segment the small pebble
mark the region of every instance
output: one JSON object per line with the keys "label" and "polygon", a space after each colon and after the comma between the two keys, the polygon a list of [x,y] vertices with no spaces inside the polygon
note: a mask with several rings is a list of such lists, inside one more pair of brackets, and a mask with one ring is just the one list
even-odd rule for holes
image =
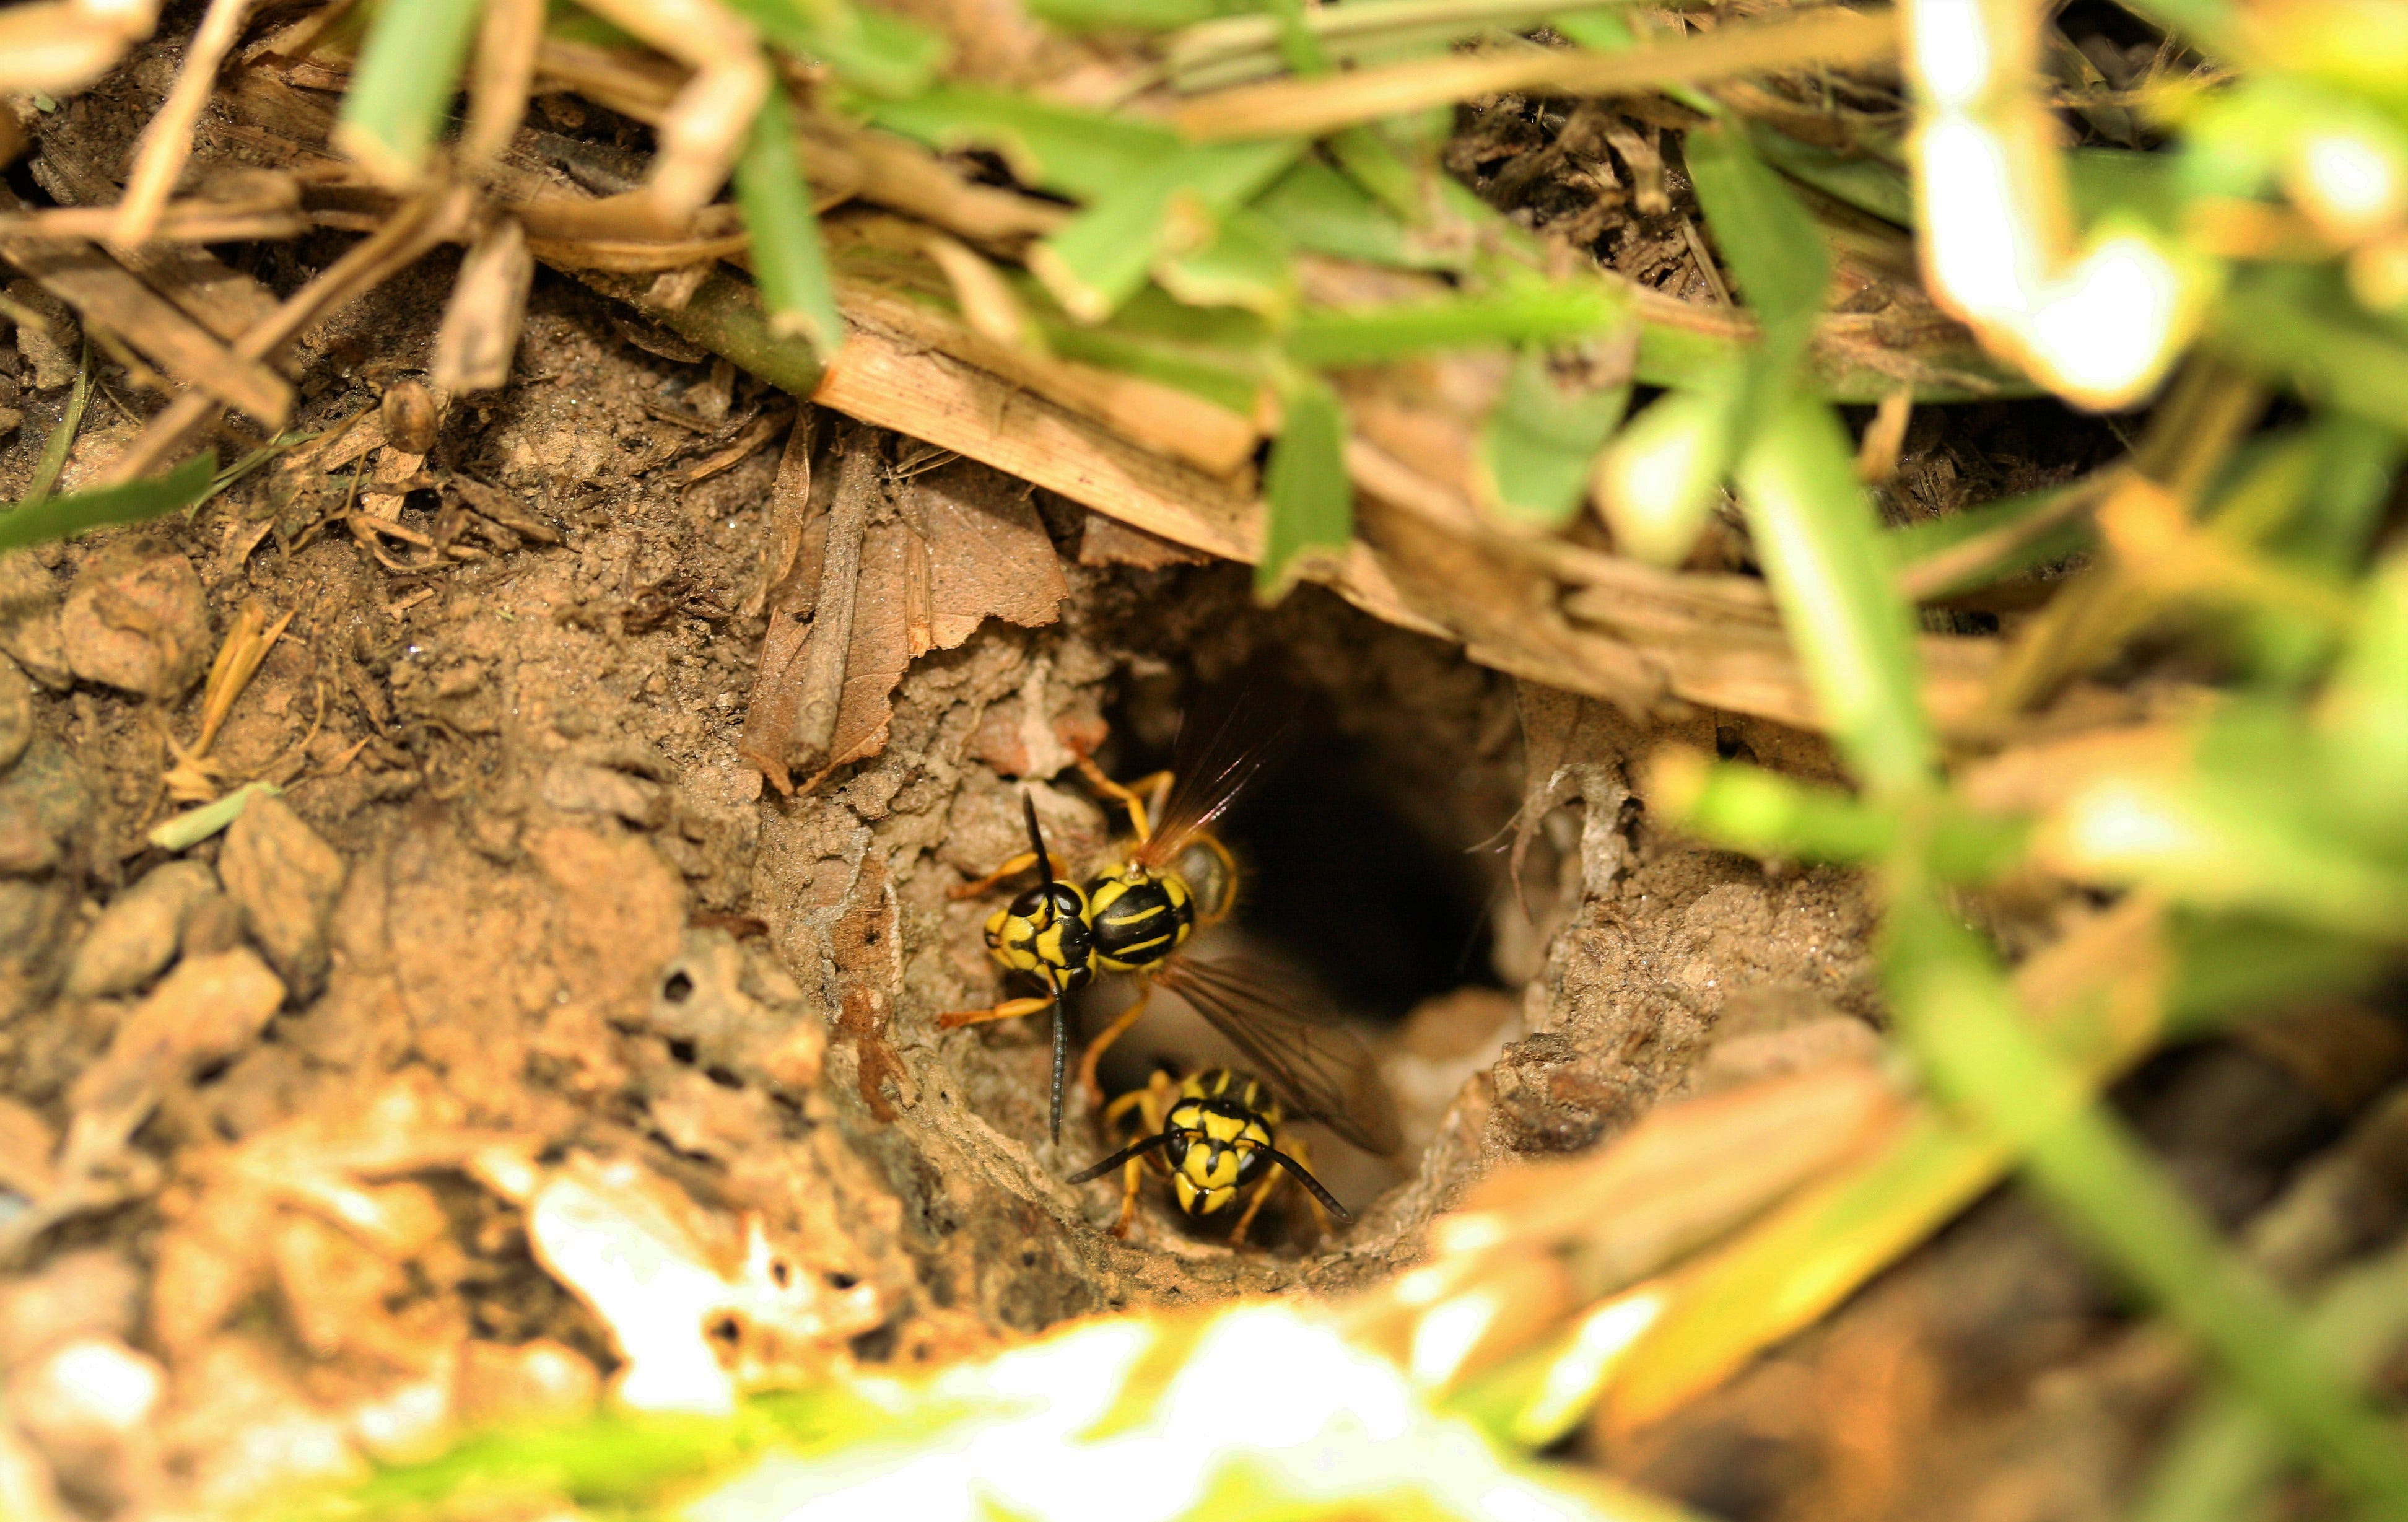
{"label": "small pebble", "polygon": [[439,418],[432,395],[422,382],[405,380],[387,389],[380,404],[387,438],[394,449],[405,453],[423,455],[431,449],[436,438]]}
{"label": "small pebble", "polygon": [[0,877],[37,877],[48,873],[58,866],[63,856],[59,843],[47,829],[29,800],[0,796]]}
{"label": "small pebble", "polygon": [[243,912],[239,905],[223,893],[211,893],[194,904],[185,916],[179,950],[181,956],[190,957],[212,955],[241,944],[244,933]]}
{"label": "small pebble", "polygon": [[41,881],[0,877],[0,1021],[12,1020],[45,1002],[56,984],[60,965],[59,949],[69,925],[76,895],[65,879],[55,877]]}
{"label": "small pebble", "polygon": [[179,859],[164,863],[116,896],[72,955],[64,985],[67,994],[82,997],[108,997],[133,992],[148,984],[176,955],[188,915],[204,897],[219,897],[215,875],[204,862]]}
{"label": "small pebble", "polygon": [[217,866],[227,893],[242,909],[251,935],[297,997],[306,999],[321,987],[329,963],[327,924],[347,872],[343,858],[278,797],[255,796],[227,832]]}
{"label": "small pebble", "polygon": [[29,551],[0,553],[0,652],[5,652],[25,673],[47,688],[59,691],[72,684],[59,627],[59,596],[57,585],[49,569]]}
{"label": "small pebble", "polygon": [[33,689],[31,681],[11,658],[0,653],[0,772],[13,766],[25,751],[33,735]]}
{"label": "small pebble", "polygon": [[179,696],[200,674],[209,659],[212,644],[203,585],[189,560],[176,550],[141,538],[115,540],[93,558],[75,580],[60,614],[60,630],[69,666],[77,677],[150,697]]}

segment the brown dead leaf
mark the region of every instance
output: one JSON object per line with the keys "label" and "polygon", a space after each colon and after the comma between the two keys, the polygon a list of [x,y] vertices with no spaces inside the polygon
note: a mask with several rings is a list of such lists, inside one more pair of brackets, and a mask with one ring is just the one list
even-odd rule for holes
{"label": "brown dead leaf", "polygon": [[1124,566],[1151,570],[1176,565],[1199,565],[1209,563],[1211,556],[1092,510],[1087,515],[1081,538],[1078,557],[1080,565],[1094,567]]}

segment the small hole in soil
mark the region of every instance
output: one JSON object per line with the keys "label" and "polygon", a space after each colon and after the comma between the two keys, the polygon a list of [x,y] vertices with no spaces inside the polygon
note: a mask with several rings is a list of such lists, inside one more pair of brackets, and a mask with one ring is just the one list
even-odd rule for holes
{"label": "small hole in soil", "polygon": [[669,1003],[682,1003],[691,997],[695,986],[692,976],[681,969],[671,972],[664,982],[661,996]]}
{"label": "small hole in soil", "polygon": [[857,1276],[842,1271],[829,1271],[824,1276],[827,1283],[834,1290],[844,1291],[853,1288],[859,1283]]}
{"label": "small hole in soil", "polygon": [[682,1039],[670,1039],[666,1044],[667,1050],[673,1060],[684,1065],[694,1065],[697,1056],[697,1048],[693,1041]]}

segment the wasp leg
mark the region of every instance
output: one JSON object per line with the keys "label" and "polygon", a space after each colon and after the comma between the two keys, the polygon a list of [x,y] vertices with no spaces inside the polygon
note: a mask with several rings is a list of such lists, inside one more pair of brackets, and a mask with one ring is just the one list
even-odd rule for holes
{"label": "wasp leg", "polygon": [[991,891],[1000,883],[1037,865],[1038,857],[1034,852],[1024,852],[1010,858],[989,874],[971,882],[956,885],[947,890],[948,898],[957,900],[978,897]]}
{"label": "wasp leg", "polygon": [[1151,811],[1157,814],[1174,779],[1171,771],[1163,770],[1125,785],[1112,780],[1086,754],[1079,752],[1074,757],[1079,769],[1099,792],[1121,802],[1127,811],[1136,840],[1141,843],[1150,839],[1152,830],[1147,794],[1152,794]]}
{"label": "wasp leg", "polygon": [[1030,997],[1007,1000],[987,1010],[951,1012],[939,1014],[939,1028],[948,1029],[1039,1013],[1054,1009],[1054,1001],[1051,997]]}
{"label": "wasp leg", "polygon": [[[1124,1167],[1124,1196],[1118,1216],[1109,1232],[1114,1239],[1125,1239],[1134,1219],[1142,1186],[1147,1150],[1132,1147]],[[1133,1090],[1116,1098],[1105,1108],[1103,1118],[1108,1130],[1133,1108],[1140,1109],[1141,1117],[1150,1121],[1148,1141],[1159,1135],[1160,1122],[1153,1118],[1155,1105],[1147,1102],[1155,1098],[1162,1075],[1157,1073],[1145,1088]]]}
{"label": "wasp leg", "polygon": [[1082,1059],[1079,1071],[1080,1082],[1094,1100],[1100,1101],[1102,1095],[1096,1073],[1097,1063],[1104,1051],[1141,1017],[1147,1006],[1152,991],[1151,981],[1140,982],[1139,993],[1130,1006],[1113,1020],[1089,1043]]}
{"label": "wasp leg", "polygon": [[1276,1171],[1261,1180],[1232,1230],[1230,1243],[1233,1248],[1242,1248],[1245,1244],[1248,1232],[1257,1213],[1280,1185],[1284,1175]]}

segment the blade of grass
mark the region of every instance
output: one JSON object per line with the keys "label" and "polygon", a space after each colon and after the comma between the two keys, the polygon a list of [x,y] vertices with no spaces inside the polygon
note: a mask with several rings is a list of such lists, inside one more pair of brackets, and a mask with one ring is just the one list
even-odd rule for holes
{"label": "blade of grass", "polygon": [[752,242],[752,263],[773,336],[801,337],[811,344],[824,363],[842,344],[844,330],[830,281],[827,257],[796,148],[794,114],[782,85],[773,82],[752,126],[750,141],[735,170],[737,196]]}
{"label": "blade of grass", "polygon": [[1289,166],[1302,151],[1301,141],[1191,148],[1102,197],[1089,211],[1031,251],[1028,266],[1071,316],[1089,323],[1105,320],[1140,288],[1160,259],[1207,243],[1223,217],[1252,199]]}
{"label": "blade of grass", "polygon": [[165,475],[63,496],[50,496],[0,514],[0,552],[67,537],[100,527],[143,521],[192,505],[210,490],[218,467],[213,451],[191,459]]}
{"label": "blade of grass", "polygon": [[64,468],[89,403],[93,381],[91,353],[88,344],[82,351],[77,375],[61,417],[46,439],[26,489],[16,507],[21,510],[39,503],[52,493]]}
{"label": "blade of grass", "polygon": [[419,182],[453,96],[480,10],[478,0],[387,0],[374,14],[333,135],[336,144],[379,181],[394,188],[408,188]]}
{"label": "blade of grass", "polygon": [[[1752,854],[1849,865],[1876,863],[1899,847],[1906,829],[1898,811],[1868,804],[1836,788],[1814,785],[1737,762],[1712,762],[1694,753],[1676,750],[1660,753],[1649,768],[1651,803],[1682,827],[1726,848]],[[1933,873],[1950,882],[1976,882],[1997,877],[2021,861],[2027,830],[2022,823],[1942,807],[1928,823],[1926,849]]]}
{"label": "blade of grass", "polygon": [[1646,92],[1675,83],[1700,83],[1735,75],[1819,64],[1867,63],[1893,55],[1899,43],[1896,18],[1888,9],[1858,12],[1834,7],[1789,13],[1772,21],[1729,24],[1695,37],[1616,54],[1560,50],[1518,52],[1503,57],[1448,57],[1329,77],[1246,87],[1200,97],[1181,109],[1174,120],[1182,134],[1196,142],[1323,135],[1339,128],[1505,92],[1597,96]]}
{"label": "blade of grass", "polygon": [[1788,631],[1835,742],[1870,796],[1894,798],[1922,790],[1931,782],[1935,739],[1921,702],[1919,667],[1908,609],[1893,591],[1874,512],[1855,476],[1850,444],[1827,405],[1794,397],[1770,419],[1737,469],[1743,510]]}
{"label": "blade of grass", "polygon": [[1985,1133],[2020,1155],[2028,1180],[2112,1267],[2165,1309],[2331,1477],[2385,1516],[2408,1516],[2408,1453],[2392,1428],[2356,1394],[2333,1361],[2305,1333],[2295,1307],[2225,1244],[2126,1128],[2091,1101],[2091,1087],[2034,1036],[1985,947],[1911,880],[1892,892],[1883,935],[1885,977],[1901,1033],[1940,1094]]}
{"label": "blade of grass", "polygon": [[1496,293],[1357,309],[1317,309],[1300,313],[1286,340],[1288,356],[1298,364],[1320,367],[1369,365],[1436,349],[1474,345],[1568,341],[1602,334],[1627,319],[1628,307],[1620,291],[1598,281],[1556,286],[1530,280]]}
{"label": "blade of grass", "polygon": [[[2134,1508],[2135,1522],[2238,1522],[2268,1515],[2289,1457],[2279,1426],[2237,1392],[2218,1389],[2187,1412]],[[2371,1378],[2408,1334],[2408,1250],[2395,1248],[2380,1259],[2353,1268],[2325,1290],[2304,1318],[2304,1331],[2325,1357],[2358,1379]]]}
{"label": "blade of grass", "polygon": [[1557,384],[1543,350],[1532,345],[1520,355],[1500,399],[1484,423],[1478,447],[1487,504],[1506,521],[1549,528],[1560,527],[1581,509],[1596,456],[1626,410],[1631,391],[1628,382],[1598,390]]}
{"label": "blade of grass", "polygon": [[1315,376],[1295,381],[1286,393],[1283,427],[1270,455],[1265,487],[1266,541],[1254,578],[1257,595],[1268,599],[1281,596],[1292,581],[1296,557],[1311,550],[1343,550],[1353,535],[1353,491],[1344,462],[1347,424],[1336,392]]}

